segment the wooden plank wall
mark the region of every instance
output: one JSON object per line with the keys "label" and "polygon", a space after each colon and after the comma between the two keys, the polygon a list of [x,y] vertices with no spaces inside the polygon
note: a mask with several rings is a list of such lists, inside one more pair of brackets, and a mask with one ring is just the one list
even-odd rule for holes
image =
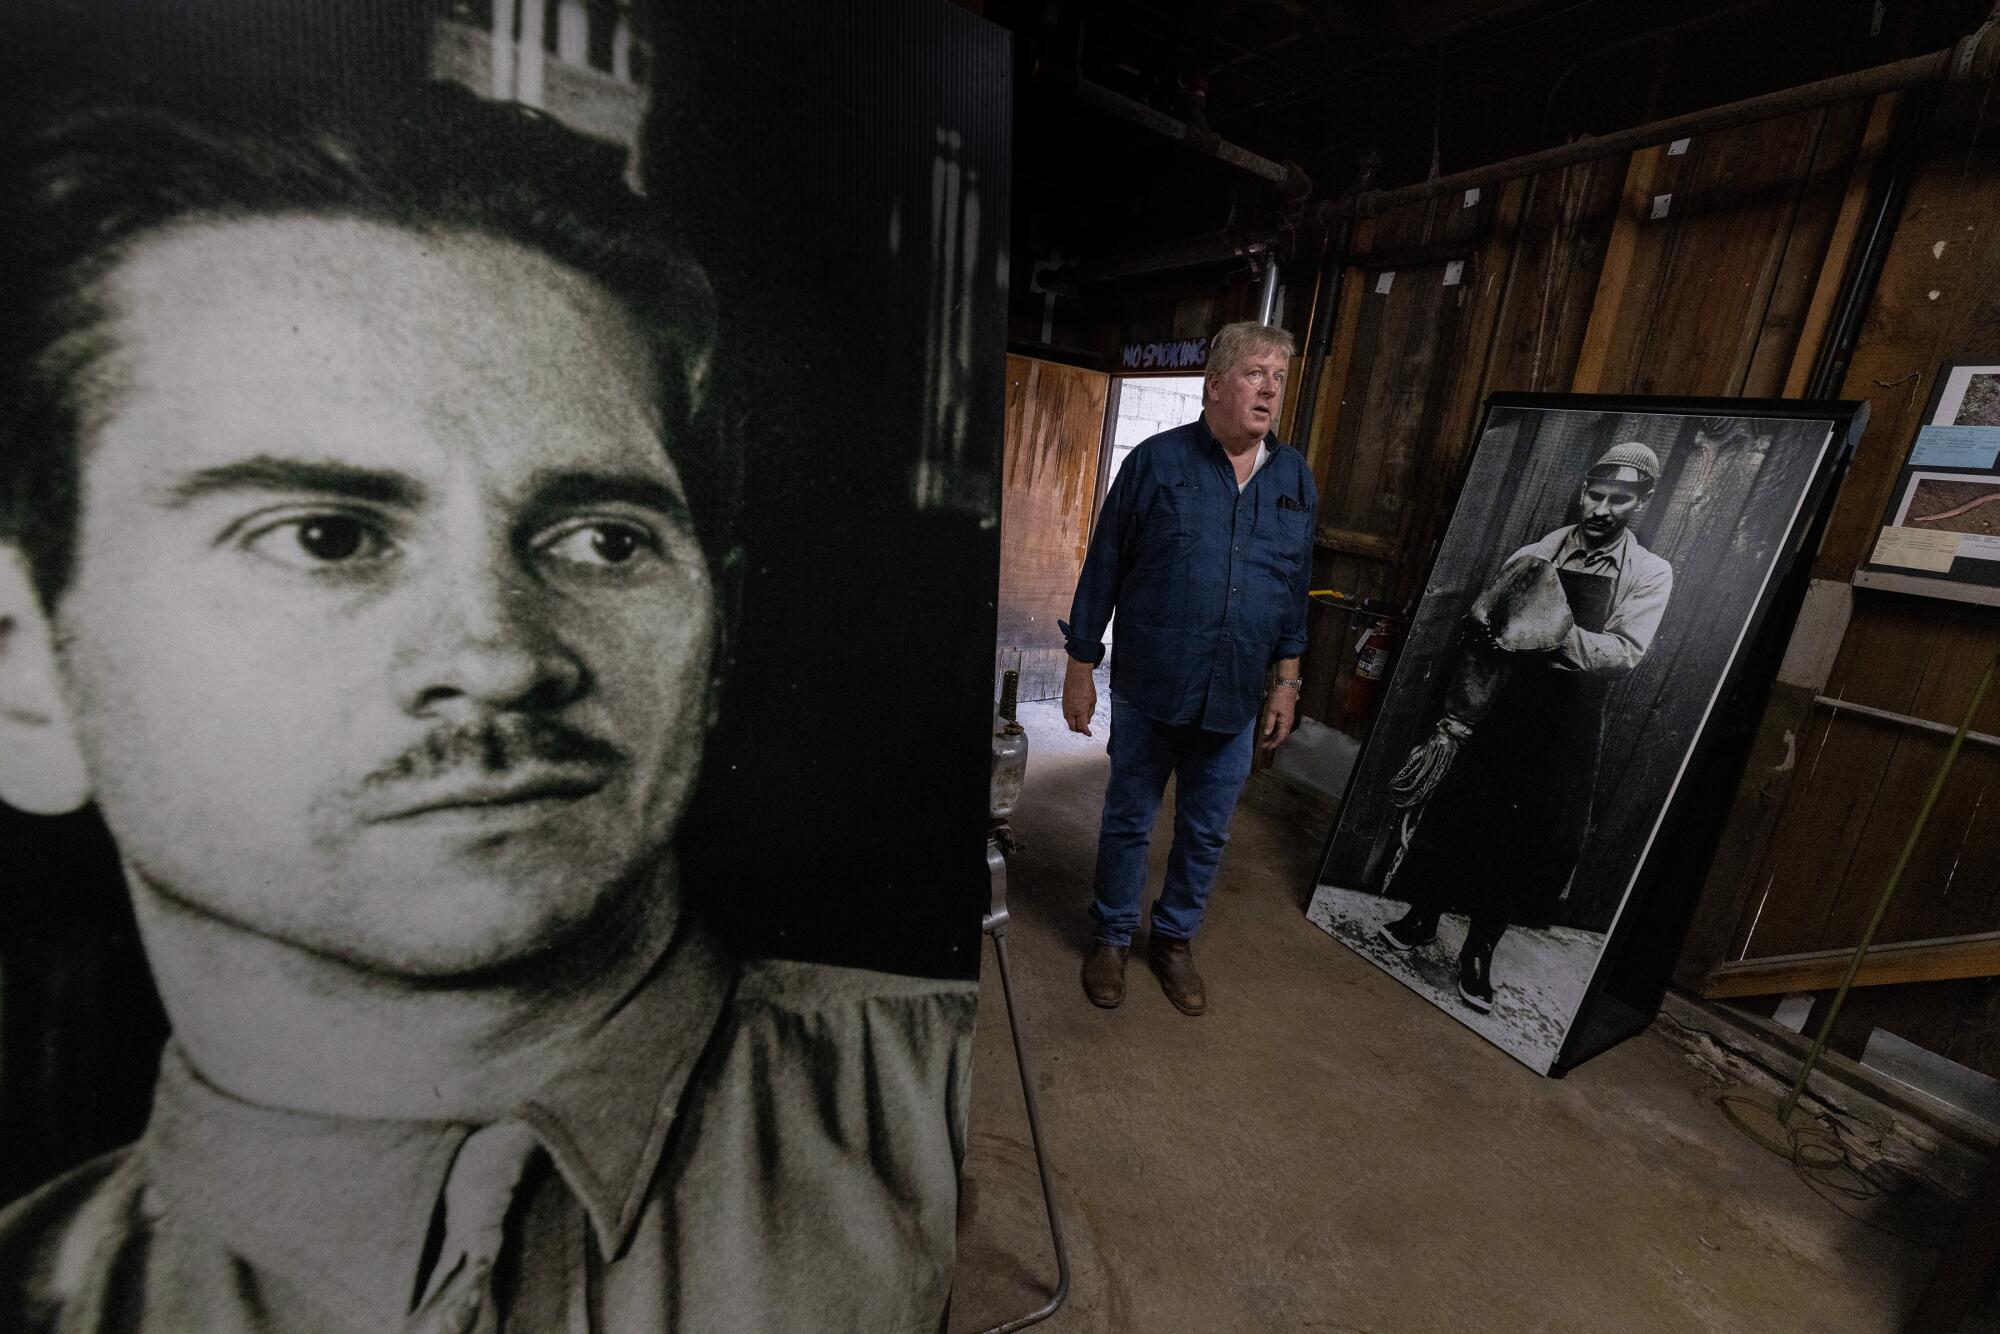
{"label": "wooden plank wall", "polygon": [[[1999,132],[1983,119],[1978,88],[1943,94],[1925,120],[1909,194],[1841,394],[1871,403],[1871,417],[1814,568],[1823,589],[1852,607],[1825,679],[1781,684],[1762,722],[1757,745],[1676,977],[1693,986],[1720,961],[1853,946],[1907,835],[1947,739],[1813,705],[1815,693],[1956,725],[1986,662],[2000,649],[2000,610],[1848,588],[1854,570],[1869,548],[1941,362],[2000,359]],[[2000,929],[2000,752],[1968,746],[1915,852],[1880,938],[1887,943]],[[1834,1049],[1857,1056],[1878,1026],[1989,1075],[2000,1076],[2000,981],[1966,980],[1877,987],[1850,997],[1833,1037]],[[2000,700],[1990,700],[1974,728],[2000,728]]]}
{"label": "wooden plank wall", "polygon": [[1573,388],[1579,392],[1776,397],[1783,388],[1867,120],[1868,103],[1851,103],[1688,141],[1680,152],[1658,146],[1632,156],[1612,246],[1620,258],[1615,281],[1601,283]]}
{"label": "wooden plank wall", "polygon": [[1021,699],[1055,698],[1061,694],[1065,655],[1056,621],[1066,616],[1081,567],[1093,516],[1110,376],[1103,373],[1010,354],[1007,358],[1007,376],[1002,505],[1002,559],[999,583],[996,674],[1012,667],[1021,671]]}
{"label": "wooden plank wall", "polygon": [[[1840,947],[1858,939],[1950,739],[1870,718],[1818,708],[1797,742],[1800,776],[1788,794],[1785,811],[1751,879],[1762,886],[1748,903],[1736,957],[1754,957]],[[1831,697],[1956,724],[1969,701],[1979,672],[2000,642],[1980,653],[1993,624],[1989,609],[1936,605],[1892,594],[1863,594],[1866,606],[1859,608],[1824,693]],[[2000,783],[2000,754],[1971,746],[1963,751],[1905,874],[1905,888],[1883,922],[1883,940],[1906,940],[2000,929]],[[1973,727],[1989,731],[2000,724],[2000,695],[1989,699]]]}
{"label": "wooden plank wall", "polygon": [[[1981,113],[1982,88],[1838,106],[1513,184],[1466,211],[1453,199],[1379,218],[1358,237],[1313,440],[1303,443],[1326,491],[1317,583],[1404,602],[1417,595],[1454,501],[1479,404],[1489,392],[1567,390],[1710,396],[1798,396],[1824,340],[1897,123],[1930,102],[1909,197],[1839,396],[1869,402],[1872,416],[1816,563],[1814,637],[1826,662],[1779,685],[1763,715],[1735,721],[1756,738],[1676,976],[1692,986],[1719,960],[1851,946],[1909,827],[1944,739],[1814,707],[1816,692],[1954,724],[1985,661],[2000,648],[2000,611],[1849,589],[1923,409],[1937,366],[1948,359],[2000,361],[2000,132]],[[2000,928],[2000,753],[1969,750],[1918,851],[1883,939],[1936,938]],[[1991,1074],[2000,1075],[2000,981],[1966,980],[1875,987],[1848,1002],[1834,1046],[1855,1056],[1878,1026]],[[1337,723],[1356,630],[1345,614],[1315,608],[1306,712]],[[1437,289],[1446,254],[1465,260],[1466,280],[1448,304]],[[2000,731],[2000,698],[1975,725]],[[1374,285],[1392,267],[1398,275],[1385,295]]]}
{"label": "wooden plank wall", "polygon": [[[1416,599],[1456,500],[1481,403],[1494,391],[1567,391],[1776,396],[1796,362],[1817,348],[1803,345],[1830,253],[1837,267],[1847,255],[1835,240],[1869,119],[1870,104],[1862,101],[1795,116],[1510,183],[1470,204],[1458,197],[1400,209],[1359,227],[1313,440],[1304,443],[1324,492],[1315,584],[1405,605]],[[1304,704],[1307,714],[1337,724],[1359,627],[1345,611],[1315,607]],[[1463,263],[1459,284],[1443,287],[1446,264]],[[1366,720],[1347,720],[1358,735]]]}
{"label": "wooden plank wall", "polygon": [[[1455,403],[1453,388],[1467,360],[1485,360],[1470,335],[1491,331],[1465,317],[1469,294],[1477,290],[1481,233],[1491,230],[1494,207],[1490,194],[1469,205],[1457,198],[1395,211],[1358,226],[1313,436],[1304,446],[1322,492],[1314,586],[1400,604],[1412,579],[1419,579],[1436,540],[1419,523],[1440,466],[1445,411]],[[1344,609],[1315,604],[1309,613],[1303,712],[1337,724],[1362,624]],[[1447,286],[1447,267],[1459,267]]]}

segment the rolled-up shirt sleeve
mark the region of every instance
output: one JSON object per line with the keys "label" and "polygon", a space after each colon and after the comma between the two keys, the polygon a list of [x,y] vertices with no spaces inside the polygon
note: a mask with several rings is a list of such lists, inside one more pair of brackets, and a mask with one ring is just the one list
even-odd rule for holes
{"label": "rolled-up shirt sleeve", "polygon": [[1662,563],[1650,572],[1636,572],[1632,589],[1618,602],[1600,633],[1573,627],[1558,654],[1568,665],[1594,675],[1615,676],[1631,671],[1647,652],[1657,630],[1671,594],[1673,580],[1671,568]]}
{"label": "rolled-up shirt sleeve", "polygon": [[1074,593],[1068,620],[1056,623],[1066,639],[1066,650],[1070,658],[1095,665],[1103,660],[1106,650],[1102,640],[1115,608],[1117,593],[1133,557],[1135,494],[1143,484],[1141,459],[1135,450],[1112,483],[1098,519]]}

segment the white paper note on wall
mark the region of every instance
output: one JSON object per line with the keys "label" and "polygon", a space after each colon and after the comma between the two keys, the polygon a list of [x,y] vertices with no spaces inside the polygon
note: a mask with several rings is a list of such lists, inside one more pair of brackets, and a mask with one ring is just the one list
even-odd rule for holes
{"label": "white paper note on wall", "polygon": [[1948,571],[1958,551],[1960,535],[1953,532],[1942,532],[1901,527],[1884,527],[1870,560],[1872,564],[1941,572]]}

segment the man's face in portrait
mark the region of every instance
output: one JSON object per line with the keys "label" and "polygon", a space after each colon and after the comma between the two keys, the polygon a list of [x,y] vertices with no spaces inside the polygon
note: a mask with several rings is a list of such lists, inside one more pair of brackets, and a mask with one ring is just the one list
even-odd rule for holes
{"label": "man's face in portrait", "polygon": [[1594,548],[1603,546],[1616,539],[1636,517],[1647,494],[1641,483],[1592,477],[1586,479],[1581,492],[1579,528],[1585,543]]}
{"label": "man's face in portrait", "polygon": [[561,944],[654,881],[700,762],[717,631],[711,580],[661,428],[652,360],[625,311],[598,285],[540,254],[499,239],[288,214],[180,225],[142,237],[103,280],[107,352],[89,389],[73,572],[49,619],[53,724],[72,744],[131,875],[169,899],[252,932],[386,976],[443,979],[501,970]]}
{"label": "man's face in portrait", "polygon": [[1287,360],[1281,350],[1266,347],[1242,358],[1233,367],[1208,381],[1208,396],[1211,430],[1223,437],[1258,439],[1276,427],[1285,385]]}

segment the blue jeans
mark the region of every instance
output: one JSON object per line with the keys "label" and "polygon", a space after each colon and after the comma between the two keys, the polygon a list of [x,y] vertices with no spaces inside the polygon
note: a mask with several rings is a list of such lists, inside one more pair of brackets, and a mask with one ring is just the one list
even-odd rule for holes
{"label": "blue jeans", "polygon": [[1092,912],[1098,942],[1128,946],[1138,925],[1145,884],[1148,844],[1169,776],[1176,778],[1176,813],[1174,837],[1163,887],[1152,911],[1152,933],[1157,937],[1187,940],[1198,930],[1235,806],[1251,769],[1256,721],[1232,735],[1206,732],[1194,726],[1158,724],[1114,695],[1108,748],[1111,762],[1100,830]]}

